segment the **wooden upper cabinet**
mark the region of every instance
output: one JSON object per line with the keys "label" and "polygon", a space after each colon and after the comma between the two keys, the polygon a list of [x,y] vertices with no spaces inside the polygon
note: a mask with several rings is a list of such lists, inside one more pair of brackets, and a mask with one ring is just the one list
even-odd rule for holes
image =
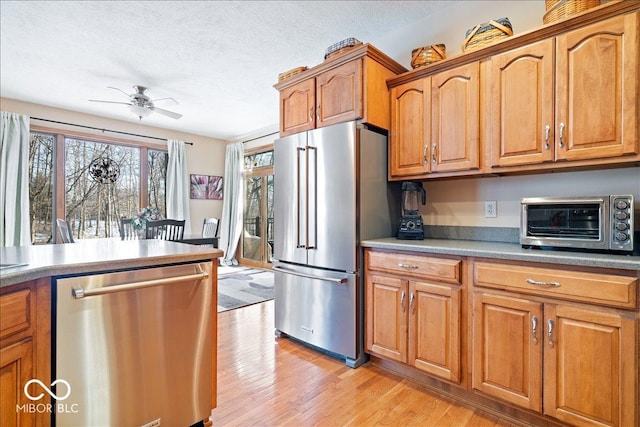
{"label": "wooden upper cabinet", "polygon": [[490,61],[490,76],[491,82],[489,108],[490,112],[491,144],[491,166],[506,166],[550,162],[554,160],[554,108],[553,65],[554,39],[548,39],[493,57]]}
{"label": "wooden upper cabinet", "polygon": [[362,68],[362,60],[357,60],[345,64],[320,74],[316,79],[316,126],[320,127],[361,118],[363,114]]}
{"label": "wooden upper cabinet", "polygon": [[315,108],[315,84],[314,80],[306,80],[284,89],[279,93],[280,103],[280,130],[281,136],[297,133],[315,128],[316,119]]}
{"label": "wooden upper cabinet", "polygon": [[479,62],[475,62],[431,76],[431,145],[430,159],[432,172],[442,172],[479,169],[479,144],[480,126],[479,103],[480,90],[479,77]]}
{"label": "wooden upper cabinet", "polygon": [[640,12],[608,19],[565,34],[557,37],[556,70],[556,124],[557,158],[564,160],[596,159],[640,153],[638,139],[638,116],[639,76],[638,57]]}
{"label": "wooden upper cabinet", "polygon": [[429,154],[430,132],[430,88],[431,79],[427,78],[407,83],[393,88],[390,90],[391,116],[390,147],[389,153],[390,157],[389,178],[428,174],[430,169]]}
{"label": "wooden upper cabinet", "polygon": [[384,129],[389,129],[390,117],[388,89],[386,84],[387,80],[408,70],[371,45],[365,44],[335,56],[312,68],[274,85],[279,92],[280,106],[280,137],[333,124],[356,120]]}

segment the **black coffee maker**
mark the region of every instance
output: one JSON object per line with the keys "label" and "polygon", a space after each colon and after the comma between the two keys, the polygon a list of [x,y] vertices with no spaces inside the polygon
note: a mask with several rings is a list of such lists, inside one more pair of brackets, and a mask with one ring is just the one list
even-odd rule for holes
{"label": "black coffee maker", "polygon": [[397,239],[408,240],[420,240],[424,239],[424,233],[422,217],[419,211],[419,200],[418,196],[421,195],[421,202],[424,206],[426,202],[426,194],[421,182],[406,181],[402,183],[402,209],[399,227],[397,234]]}

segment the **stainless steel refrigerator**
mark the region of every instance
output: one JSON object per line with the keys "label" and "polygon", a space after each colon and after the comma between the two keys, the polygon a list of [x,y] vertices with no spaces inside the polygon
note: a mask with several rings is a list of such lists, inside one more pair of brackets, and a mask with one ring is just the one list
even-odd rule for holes
{"label": "stainless steel refrigerator", "polygon": [[276,335],[292,337],[339,357],[344,357],[347,365],[355,368],[365,361],[364,346],[364,296],[362,251],[359,244],[361,240],[391,236],[390,207],[387,194],[387,139],[385,135],[370,130],[355,122],[347,122],[289,136],[276,140],[274,151],[274,225],[275,321]]}

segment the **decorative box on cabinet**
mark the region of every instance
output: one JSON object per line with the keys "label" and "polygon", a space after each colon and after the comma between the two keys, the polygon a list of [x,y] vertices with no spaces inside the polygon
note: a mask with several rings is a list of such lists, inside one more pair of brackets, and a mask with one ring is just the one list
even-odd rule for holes
{"label": "decorative box on cabinet", "polygon": [[[614,426],[637,425],[638,419],[638,356],[637,273],[610,274],[487,262],[475,262],[474,267],[473,319],[473,357],[472,380],[473,388],[507,402],[544,414],[573,425]],[[572,303],[568,300],[583,301],[590,304]],[[615,307],[635,310],[626,312]]]}
{"label": "decorative box on cabinet", "polygon": [[386,80],[408,70],[369,44],[350,49],[347,53],[335,56],[316,66],[274,86],[279,91],[280,115],[280,137],[337,123],[355,120],[359,120],[383,129],[389,129],[389,101]]}
{"label": "decorative box on cabinet", "polygon": [[458,384],[461,378],[461,305],[462,301],[461,276],[462,261],[458,259],[440,258],[402,253],[379,252],[366,250],[366,347],[369,352],[394,361],[405,363],[439,378]]}
{"label": "decorative box on cabinet", "polygon": [[490,66],[491,92],[488,108],[491,112],[491,167],[502,167],[564,161],[601,160],[604,164],[612,158],[638,154],[638,97],[639,93],[638,40],[639,12],[611,18],[492,57]]}

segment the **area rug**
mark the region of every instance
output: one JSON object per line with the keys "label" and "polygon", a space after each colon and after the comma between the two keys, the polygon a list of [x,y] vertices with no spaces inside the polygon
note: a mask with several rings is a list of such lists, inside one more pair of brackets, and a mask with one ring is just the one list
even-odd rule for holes
{"label": "area rug", "polygon": [[234,309],[273,299],[274,297],[274,283],[273,272],[269,270],[238,266],[236,267],[222,267],[219,269],[218,282],[218,312]]}

